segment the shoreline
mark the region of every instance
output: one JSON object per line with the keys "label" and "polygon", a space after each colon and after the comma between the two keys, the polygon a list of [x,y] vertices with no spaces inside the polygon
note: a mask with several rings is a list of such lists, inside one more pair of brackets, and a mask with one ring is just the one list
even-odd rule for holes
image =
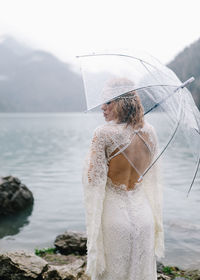
{"label": "shoreline", "polygon": [[[69,231],[57,236],[54,242],[53,247],[45,249],[35,249],[35,253],[22,250],[16,250],[12,252],[5,252],[0,254],[0,279],[7,280],[42,280],[40,279],[49,280],[91,280],[85,273],[87,261],[87,240],[85,232]],[[200,280],[200,270],[192,270],[190,269],[184,270],[176,266],[167,266],[157,260],[157,280]]]}
{"label": "shoreline", "polygon": [[[92,280],[85,273],[87,259],[86,255],[82,255],[72,254],[64,255],[57,252],[50,252],[50,248],[45,250],[49,250],[49,252],[44,252],[39,256],[35,254],[27,253],[20,251],[9,253],[0,254],[0,279],[9,280],[15,280],[23,279],[32,280],[36,279],[37,280],[41,279],[48,280],[68,280],[66,279],[75,280]],[[161,263],[157,261],[157,280],[200,280],[200,270],[182,270],[177,267],[165,266]]]}

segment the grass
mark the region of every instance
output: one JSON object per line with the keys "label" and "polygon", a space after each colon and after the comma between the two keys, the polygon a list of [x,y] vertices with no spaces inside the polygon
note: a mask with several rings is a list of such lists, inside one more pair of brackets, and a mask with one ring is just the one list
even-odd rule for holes
{"label": "grass", "polygon": [[177,267],[165,266],[164,266],[163,270],[162,270],[164,274],[171,276],[173,280],[176,277],[185,277],[183,278],[190,280],[194,278],[191,278],[185,275],[183,271],[179,270]]}
{"label": "grass", "polygon": [[39,256],[43,256],[47,254],[55,254],[56,252],[56,248],[49,248],[37,249],[36,247],[35,251],[35,255]]}
{"label": "grass", "polygon": [[173,275],[174,273],[173,268],[169,266],[165,266],[163,269],[163,272],[166,274]]}

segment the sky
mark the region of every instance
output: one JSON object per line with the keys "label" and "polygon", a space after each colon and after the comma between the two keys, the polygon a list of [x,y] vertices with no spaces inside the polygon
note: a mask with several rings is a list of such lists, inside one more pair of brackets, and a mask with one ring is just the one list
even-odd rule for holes
{"label": "sky", "polygon": [[0,0],[0,36],[8,34],[35,48],[49,51],[62,60],[68,62],[75,62],[75,56],[98,51],[115,49],[116,50],[124,49],[143,50],[158,58],[161,62],[166,63],[170,62],[179,52],[200,38],[200,18],[199,14],[200,6],[200,0],[136,0],[38,0]]}

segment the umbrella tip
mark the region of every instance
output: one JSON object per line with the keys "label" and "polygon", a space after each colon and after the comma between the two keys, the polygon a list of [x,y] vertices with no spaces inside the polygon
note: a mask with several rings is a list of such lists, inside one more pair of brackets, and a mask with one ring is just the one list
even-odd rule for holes
{"label": "umbrella tip", "polygon": [[138,180],[138,182],[141,182],[143,177],[143,175],[141,175]]}

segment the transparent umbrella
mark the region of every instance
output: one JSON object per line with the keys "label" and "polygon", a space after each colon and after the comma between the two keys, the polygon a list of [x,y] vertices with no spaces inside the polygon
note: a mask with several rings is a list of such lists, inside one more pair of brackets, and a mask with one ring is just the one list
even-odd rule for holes
{"label": "transparent umbrella", "polygon": [[[157,139],[160,147],[155,151],[153,160],[149,151],[152,150],[151,141],[147,136],[140,131],[136,129],[130,141],[124,145],[113,138],[118,149],[118,154],[122,153],[134,168],[138,175],[138,182],[142,179],[160,158],[168,152],[168,147],[175,141],[181,141],[188,151],[192,156],[193,169],[188,174],[190,181],[188,195],[194,183],[199,171],[200,159],[200,114],[193,100],[191,93],[187,90],[186,86],[194,80],[193,76],[183,83],[179,80],[175,73],[152,56],[142,53],[136,53],[132,54],[128,53],[96,53],[79,56],[84,84],[87,108],[88,111],[114,100],[139,98],[142,104],[144,111],[144,118],[153,126],[155,133],[154,135]],[[143,162],[141,153],[137,155],[138,150],[142,150],[145,156]],[[130,153],[130,149],[136,149],[135,153]],[[133,158],[131,154],[135,155]]]}

